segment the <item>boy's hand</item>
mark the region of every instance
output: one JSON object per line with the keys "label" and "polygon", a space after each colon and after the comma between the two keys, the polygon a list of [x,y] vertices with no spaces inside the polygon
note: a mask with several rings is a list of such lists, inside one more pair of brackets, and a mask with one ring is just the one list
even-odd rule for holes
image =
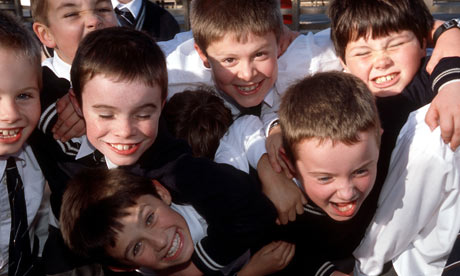
{"label": "boy's hand", "polygon": [[292,179],[294,170],[291,163],[285,157],[284,150],[282,146],[282,140],[281,129],[279,125],[274,127],[270,130],[269,135],[266,139],[266,147],[268,155],[269,161],[273,170],[278,173],[283,171],[288,179]]}
{"label": "boy's hand", "polygon": [[300,34],[299,32],[293,31],[288,27],[285,25],[283,25],[282,33],[281,33],[279,41],[279,50],[278,57],[280,57],[286,51],[289,46]]}
{"label": "boy's hand", "polygon": [[450,143],[451,150],[455,150],[460,144],[460,82],[454,82],[444,86],[438,93],[433,100],[429,109],[426,115],[425,121],[432,130],[439,125],[441,130],[441,136],[445,143]]}
{"label": "boy's hand", "polygon": [[303,206],[307,201],[304,195],[291,179],[286,178],[284,174],[275,172],[271,167],[269,163],[267,154],[264,154],[258,162],[257,171],[262,184],[262,189],[264,193],[273,203],[278,213],[277,224],[286,224],[290,221],[294,221],[297,214],[299,215],[304,212]]}
{"label": "boy's hand", "polygon": [[274,273],[283,269],[287,266],[292,259],[294,255],[295,251],[295,245],[287,242],[281,241],[275,241],[277,242],[272,242],[262,248],[253,255],[248,263],[238,272],[238,276],[249,276],[268,275]]}
{"label": "boy's hand", "polygon": [[[426,68],[427,72],[431,74],[433,70],[439,61],[441,59],[445,57],[460,56],[460,47],[457,46],[460,45],[460,29],[456,28],[452,28],[440,35],[433,50],[431,57],[428,63]],[[436,21],[435,28],[444,22]]]}
{"label": "boy's hand", "polygon": [[79,137],[85,134],[85,130],[86,130],[84,121],[76,112],[72,104],[71,104],[69,95],[68,93],[58,100],[56,104],[56,108],[58,115],[58,119],[52,130],[54,139],[59,140],[66,142],[70,139],[75,137]]}

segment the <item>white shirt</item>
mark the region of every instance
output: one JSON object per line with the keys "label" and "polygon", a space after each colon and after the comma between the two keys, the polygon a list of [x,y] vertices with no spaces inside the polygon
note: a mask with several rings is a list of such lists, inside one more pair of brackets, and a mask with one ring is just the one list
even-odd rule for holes
{"label": "white shirt", "polygon": [[246,115],[235,120],[226,133],[221,139],[215,155],[214,161],[218,163],[223,163],[231,165],[249,174],[249,165],[257,169],[257,164],[261,156],[266,153],[265,144],[265,137],[262,131],[262,123],[258,117],[251,115]]}
{"label": "white shirt", "polygon": [[126,4],[121,3],[117,0],[111,0],[113,8],[115,9],[117,6],[119,9],[126,8],[131,12],[135,19],[136,18],[137,18],[141,9],[142,5],[142,0],[133,0]]}
{"label": "white shirt", "polygon": [[401,131],[391,158],[389,172],[381,192],[376,213],[360,245],[353,254],[357,260],[355,268],[355,275],[379,275],[385,262],[392,261],[396,272],[401,276],[428,275],[433,276],[441,274],[446,261],[460,228],[460,200],[459,196],[460,182],[460,150],[453,151],[441,139],[439,127],[432,132],[424,121],[428,105],[410,114],[408,120]]}
{"label": "white shirt", "polygon": [[[15,155],[17,168],[20,176],[23,183],[29,229],[29,233],[31,245],[31,249],[33,249],[34,235],[38,233],[42,233],[39,237],[41,247],[38,254],[40,254],[43,247],[44,240],[46,240],[48,224],[47,218],[48,202],[41,207],[45,185],[45,179],[30,146],[25,144],[20,152]],[[0,275],[7,275],[8,269],[8,259],[9,255],[8,251],[10,239],[11,221],[11,212],[6,181],[5,172],[8,156],[0,156],[0,170],[1,174],[0,183]]]}

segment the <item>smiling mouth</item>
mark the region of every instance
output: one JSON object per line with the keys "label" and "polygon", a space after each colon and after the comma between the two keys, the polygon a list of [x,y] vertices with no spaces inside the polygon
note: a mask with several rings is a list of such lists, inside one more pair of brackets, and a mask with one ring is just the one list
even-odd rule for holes
{"label": "smiling mouth", "polygon": [[252,94],[256,92],[260,86],[262,82],[262,81],[260,82],[255,84],[243,86],[237,86],[236,84],[236,88],[237,88],[239,92],[246,94]]}
{"label": "smiling mouth", "polygon": [[122,144],[108,143],[112,149],[116,152],[120,154],[126,155],[134,153],[139,147],[140,143],[132,144]]}
{"label": "smiling mouth", "polygon": [[0,129],[0,139],[4,140],[7,142],[14,142],[20,139],[21,135],[21,128],[16,128],[18,129]]}
{"label": "smiling mouth", "polygon": [[178,232],[176,232],[174,238],[170,247],[165,257],[163,258],[166,260],[170,260],[176,258],[179,253],[180,250],[178,250],[182,247],[182,243],[181,236]]}
{"label": "smiling mouth", "polygon": [[392,81],[396,76],[396,74],[395,73],[375,78],[374,80],[376,84],[383,84],[387,82]]}
{"label": "smiling mouth", "polygon": [[331,203],[333,207],[336,211],[338,215],[348,217],[352,216],[355,212],[357,205],[357,200],[355,200],[350,202],[344,203],[335,203],[331,202]]}

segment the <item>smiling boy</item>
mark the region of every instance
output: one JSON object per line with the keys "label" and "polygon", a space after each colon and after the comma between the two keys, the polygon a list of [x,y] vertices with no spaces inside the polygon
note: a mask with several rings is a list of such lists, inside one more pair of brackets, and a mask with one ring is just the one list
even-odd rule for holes
{"label": "smiling boy", "polygon": [[284,271],[284,275],[302,274],[307,275],[331,275],[337,271],[349,274],[353,268],[352,252],[358,246],[367,226],[364,222],[374,215],[367,211],[366,200],[375,183],[379,153],[381,129],[377,111],[372,94],[363,82],[350,74],[339,72],[324,72],[308,77],[291,86],[283,96],[279,112],[284,146],[288,158],[295,168],[297,182],[307,197],[308,203],[305,207],[305,213],[299,216],[296,221],[285,226],[285,239],[296,244],[296,254],[294,259]]}

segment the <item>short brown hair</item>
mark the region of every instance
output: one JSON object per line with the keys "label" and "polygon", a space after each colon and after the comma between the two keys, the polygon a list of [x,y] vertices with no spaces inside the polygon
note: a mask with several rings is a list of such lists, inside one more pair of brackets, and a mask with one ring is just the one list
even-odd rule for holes
{"label": "short brown hair", "polygon": [[274,33],[278,41],[282,28],[282,17],[279,5],[279,0],[192,0],[191,5],[190,20],[195,42],[205,54],[210,43],[221,40],[224,36],[229,34],[236,35],[237,41],[244,40],[250,32],[259,36],[263,36],[270,32]]}
{"label": "short brown hair", "polygon": [[35,36],[23,24],[19,19],[0,10],[0,50],[12,50],[17,56],[22,57],[28,60],[32,66],[36,69],[39,87],[41,88],[42,81],[41,56],[41,49]]}
{"label": "short brown hair", "polygon": [[196,90],[187,90],[176,94],[166,103],[163,114],[167,122],[168,128],[172,134],[178,138],[186,140],[192,148],[193,155],[197,157],[206,157],[213,160],[221,139],[227,131],[233,121],[232,115],[230,109],[225,106],[224,101],[213,92],[210,88],[203,87]]}
{"label": "short brown hair", "polygon": [[423,0],[332,0],[328,9],[328,15],[331,20],[331,40],[333,41],[337,55],[344,61],[346,47],[350,41],[354,41],[362,37],[367,37],[372,33],[372,38],[377,38],[388,35],[392,32],[397,32],[406,30],[414,32],[422,48],[424,39],[428,38],[434,23],[434,20],[426,5]]}
{"label": "short brown hair", "polygon": [[364,82],[350,74],[342,72],[323,72],[305,78],[289,87],[283,96],[279,111],[284,147],[289,158],[293,161],[297,160],[296,146],[305,139],[319,138],[320,143],[329,140],[340,142],[350,145],[359,142],[359,132],[374,130],[377,141],[380,145],[380,125],[378,112],[375,103],[374,97]]}
{"label": "short brown hair", "polygon": [[34,22],[39,22],[48,25],[48,16],[47,18],[48,9],[49,3],[48,5],[48,0],[30,0],[30,9]]}
{"label": "short brown hair", "polygon": [[132,174],[122,169],[90,169],[80,172],[70,180],[63,196],[60,218],[60,226],[63,238],[68,247],[79,255],[93,258],[103,264],[123,267],[124,265],[112,258],[106,253],[108,248],[115,246],[118,233],[124,226],[118,221],[127,215],[126,209],[135,205],[135,201],[141,196],[148,194],[160,198],[151,180],[147,178]]}
{"label": "short brown hair", "polygon": [[[86,36],[81,42],[78,49],[71,68],[71,79],[73,89],[80,106],[82,102],[82,92],[86,83],[97,75],[101,75],[113,78],[118,81],[141,81],[146,85],[152,87],[158,85],[161,91],[162,100],[166,100],[168,82],[165,56],[152,37],[142,32],[127,28],[121,27],[111,27],[93,31]],[[131,91],[126,91],[128,98]]]}

